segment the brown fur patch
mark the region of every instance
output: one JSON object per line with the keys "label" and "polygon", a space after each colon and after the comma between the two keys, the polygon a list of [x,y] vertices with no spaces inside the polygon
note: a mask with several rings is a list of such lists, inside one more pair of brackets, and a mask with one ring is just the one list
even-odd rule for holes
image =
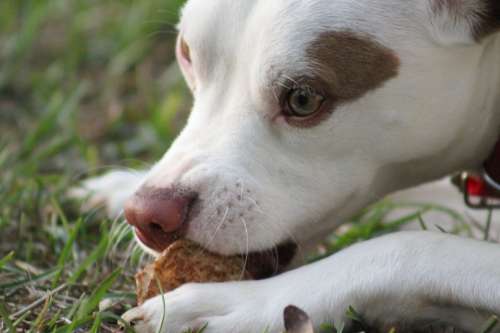
{"label": "brown fur patch", "polygon": [[309,317],[305,312],[298,308],[292,305],[285,307],[284,314],[284,320],[286,331],[288,333],[314,333],[313,325]]}
{"label": "brown fur patch", "polygon": [[340,102],[358,99],[368,92],[381,86],[390,79],[397,76],[400,63],[399,59],[393,51],[367,36],[360,35],[350,32],[326,32],[319,35],[307,50],[313,69],[320,78],[327,83],[329,92],[336,101]]}

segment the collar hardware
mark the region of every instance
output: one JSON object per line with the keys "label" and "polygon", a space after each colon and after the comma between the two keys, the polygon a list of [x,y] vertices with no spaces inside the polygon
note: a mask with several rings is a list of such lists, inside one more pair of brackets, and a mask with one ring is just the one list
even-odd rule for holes
{"label": "collar hardware", "polygon": [[459,188],[463,194],[465,203],[472,209],[500,209],[500,139],[484,163],[482,171],[474,173],[468,172],[463,172],[456,177],[453,181]]}
{"label": "collar hardware", "polygon": [[464,196],[464,200],[467,206],[473,209],[500,209],[500,184],[496,183],[486,172],[476,174],[467,172],[463,172],[460,176],[460,184],[459,186]]}

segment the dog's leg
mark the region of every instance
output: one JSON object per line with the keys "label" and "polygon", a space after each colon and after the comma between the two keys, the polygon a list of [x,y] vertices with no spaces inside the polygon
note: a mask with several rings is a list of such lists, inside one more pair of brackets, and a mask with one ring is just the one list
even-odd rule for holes
{"label": "dog's leg", "polygon": [[267,280],[213,284],[189,284],[165,295],[154,298],[125,314],[124,319],[135,323],[138,332],[157,332],[164,316],[162,332],[179,333],[190,327],[200,327],[208,323],[205,333],[225,332],[246,333],[283,332],[282,310],[292,303],[308,312],[316,327],[325,322],[338,324],[349,323],[344,312],[351,305],[371,324],[383,326],[394,324],[402,325],[424,323],[436,320],[449,323],[466,330],[475,330],[493,313],[500,314],[500,246],[445,234],[426,232],[401,232],[358,244],[324,260]]}
{"label": "dog's leg", "polygon": [[83,210],[88,210],[100,207],[104,208],[110,218],[116,218],[122,212],[125,201],[137,190],[145,178],[147,171],[123,171],[112,171],[101,176],[85,180],[77,187],[70,189],[69,196],[75,199],[83,200]]}

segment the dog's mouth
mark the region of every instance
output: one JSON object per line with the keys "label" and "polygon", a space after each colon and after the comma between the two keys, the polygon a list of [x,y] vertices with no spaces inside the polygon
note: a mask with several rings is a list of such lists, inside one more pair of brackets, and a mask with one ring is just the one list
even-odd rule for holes
{"label": "dog's mouth", "polygon": [[246,260],[246,270],[256,279],[263,279],[271,277],[284,271],[294,258],[297,251],[297,245],[291,241],[287,241],[271,249],[266,251],[254,252],[249,254]]}
{"label": "dog's mouth", "polygon": [[[297,251],[297,245],[289,240],[279,245],[265,251],[251,252],[247,254],[241,254],[239,255],[243,260],[247,272],[256,280],[268,278],[278,274],[284,271],[294,258]],[[140,229],[135,228],[135,234],[140,243],[158,253],[160,253],[169,246],[161,246],[147,238]],[[176,235],[168,235],[168,240],[166,239],[164,244],[172,244],[174,241],[182,238],[181,234]]]}
{"label": "dog's mouth", "polygon": [[155,236],[156,237],[148,237],[148,233],[155,232],[154,230],[143,230],[137,227],[134,227],[134,232],[139,242],[143,244],[146,248],[150,249],[157,253],[161,253],[169,246],[177,240],[181,239],[184,235],[184,232],[178,232],[166,233],[161,230],[156,230]]}

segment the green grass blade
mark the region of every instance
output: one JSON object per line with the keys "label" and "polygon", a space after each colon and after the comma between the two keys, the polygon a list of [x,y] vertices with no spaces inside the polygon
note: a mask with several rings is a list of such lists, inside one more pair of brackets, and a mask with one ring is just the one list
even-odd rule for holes
{"label": "green grass blade", "polygon": [[82,327],[80,326],[86,325],[94,320],[94,318],[90,316],[81,319],[75,320],[71,323],[67,325],[61,327],[53,331],[56,333],[73,333],[77,332],[77,328]]}
{"label": "green grass blade", "polygon": [[[424,214],[428,210],[424,208],[414,213],[402,217],[393,221],[384,222],[384,218],[391,209],[389,206],[381,205],[370,214],[368,218],[359,217],[361,218],[359,224],[355,224],[352,228],[343,234],[336,237],[336,239],[328,244],[326,254],[315,256],[309,259],[309,261],[316,261],[322,259],[347,247],[352,245],[357,242],[369,239],[380,233],[385,233],[394,231],[406,224],[417,220],[420,215]],[[363,222],[366,218],[369,222]]]}
{"label": "green grass blade", "polygon": [[495,315],[491,317],[490,317],[488,321],[486,322],[482,328],[481,327],[480,333],[489,333],[493,332],[496,327],[498,326],[499,322],[499,318]]}
{"label": "green grass blade", "polygon": [[57,273],[52,282],[52,289],[56,287],[62,275],[66,262],[70,255],[75,241],[82,224],[83,219],[81,217],[77,222],[70,234],[69,238],[64,247],[59,257],[57,264]]}
{"label": "green grass blade", "polygon": [[53,297],[48,297],[44,303],[42,310],[41,310],[36,319],[33,325],[36,329],[37,332],[42,332],[43,330],[43,326],[44,326],[46,322],[45,318],[53,301]]}
{"label": "green grass blade", "polygon": [[63,312],[62,309],[58,309],[53,315],[52,318],[48,321],[47,325],[48,329],[54,329],[57,323],[57,322],[61,317]]}
{"label": "green grass blade", "polygon": [[14,333],[16,333],[15,328],[10,318],[5,305],[0,299],[0,317],[4,319],[3,320],[9,331],[9,332]]}
{"label": "green grass blade", "polygon": [[26,56],[34,43],[33,43],[40,30],[40,26],[46,17],[49,10],[49,1],[30,1],[28,13],[27,17],[23,21],[20,31],[15,35],[11,41],[12,46],[8,52],[6,61],[2,67],[0,67],[0,89],[4,87],[15,74],[20,65],[22,65],[22,61]]}
{"label": "green grass blade", "polygon": [[90,330],[89,333],[99,333],[101,324],[102,322],[102,318],[100,313],[97,313],[97,314],[94,321],[93,325]]}
{"label": "green grass blade", "polygon": [[57,127],[59,118],[67,117],[70,114],[74,112],[77,106],[78,102],[82,97],[86,89],[86,83],[81,83],[73,93],[64,101],[59,92],[55,94],[47,110],[38,123],[37,127],[29,133],[21,148],[20,157],[22,158],[26,158],[32,153],[42,140],[46,136],[52,133]]}
{"label": "green grass blade", "polygon": [[81,263],[68,280],[68,283],[72,284],[77,282],[79,278],[83,275],[90,266],[96,263],[101,259],[105,257],[107,253],[106,251],[109,243],[109,238],[106,232],[102,237],[97,247],[93,250],[91,254],[85,258],[85,260]]}
{"label": "green grass blade", "polygon": [[14,258],[14,251],[12,251],[1,259],[0,260],[0,270],[9,262]]}
{"label": "green grass blade", "polygon": [[66,232],[69,234],[72,232],[69,227],[69,222],[65,214],[61,208],[57,200],[54,196],[51,196],[50,201],[51,204],[56,213],[64,227]]}
{"label": "green grass blade", "polygon": [[20,323],[24,321],[30,314],[31,316],[31,313],[30,312],[26,312],[13,322],[13,325],[15,328],[20,325]]}
{"label": "green grass blade", "polygon": [[92,294],[82,301],[81,305],[78,310],[76,316],[76,320],[82,319],[87,316],[95,309],[96,309],[99,303],[105,295],[108,290],[113,284],[120,275],[122,271],[121,268],[118,268],[103,281]]}
{"label": "green grass blade", "polygon": [[491,225],[492,221],[493,211],[492,209],[489,209],[487,218],[486,225],[484,233],[484,240],[487,241],[488,241],[490,237]]}
{"label": "green grass blade", "polygon": [[422,230],[427,231],[428,229],[428,228],[422,216],[422,214],[419,214],[418,218],[419,224]]}
{"label": "green grass blade", "polygon": [[[87,297],[87,294],[83,293],[78,299],[76,302],[74,302],[69,310],[70,311],[66,311],[66,317],[69,318],[74,318],[82,303]],[[74,320],[73,321],[74,323]]]}
{"label": "green grass blade", "polygon": [[165,297],[163,289],[161,283],[161,281],[155,275],[155,280],[160,292],[161,298],[162,296],[162,315],[160,325],[157,331],[157,333],[162,333],[164,328],[166,316],[166,308]]}
{"label": "green grass blade", "polygon": [[14,289],[25,286],[37,282],[41,282],[49,279],[56,275],[58,270],[56,269],[52,269],[39,275],[34,276],[15,281],[9,282],[2,284],[0,284],[0,293],[4,290],[10,289]]}

